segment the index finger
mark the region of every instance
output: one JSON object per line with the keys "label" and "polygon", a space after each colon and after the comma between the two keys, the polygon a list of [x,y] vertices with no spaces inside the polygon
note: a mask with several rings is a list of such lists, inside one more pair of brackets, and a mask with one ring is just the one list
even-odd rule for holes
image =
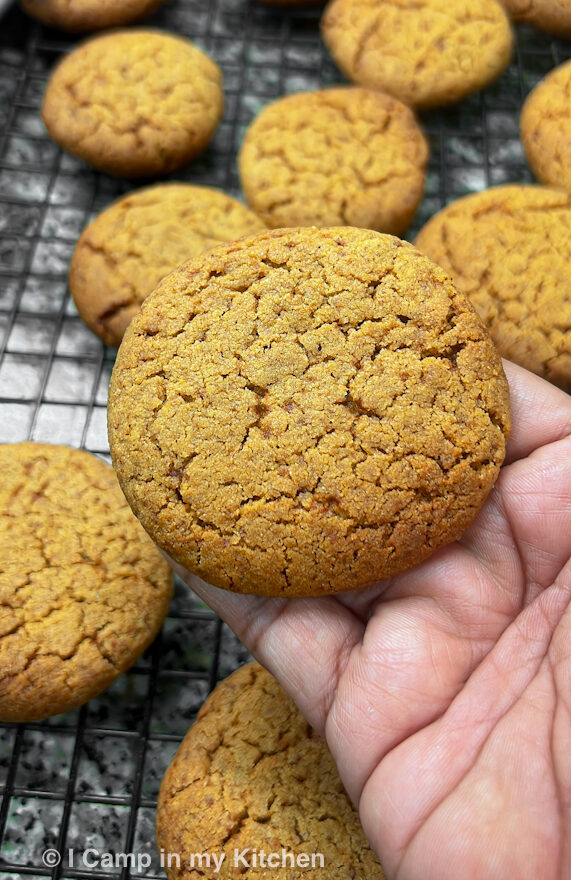
{"label": "index finger", "polygon": [[571,433],[571,397],[557,387],[511,362],[504,360],[503,365],[509,383],[512,418],[512,430],[508,443],[505,464],[525,458],[535,450],[563,438]]}

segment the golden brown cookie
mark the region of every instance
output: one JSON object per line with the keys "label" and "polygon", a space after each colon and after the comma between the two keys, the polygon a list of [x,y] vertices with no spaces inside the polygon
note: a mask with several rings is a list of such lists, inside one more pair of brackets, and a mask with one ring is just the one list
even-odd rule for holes
{"label": "golden brown cookie", "polygon": [[288,7],[310,6],[321,5],[326,1],[324,0],[258,0],[256,1],[265,5]]}
{"label": "golden brown cookie", "polygon": [[22,7],[25,12],[48,26],[72,32],[87,32],[125,25],[141,19],[155,11],[165,0],[21,0]]}
{"label": "golden brown cookie", "polygon": [[127,194],[104,211],[84,230],[77,243],[70,266],[69,281],[71,292],[80,315],[89,327],[108,345],[118,346],[127,326],[145,298],[165,275],[182,262],[224,242],[263,230],[265,226],[261,220],[238,201],[215,189],[181,183],[158,185]]}
{"label": "golden brown cookie", "polygon": [[541,187],[514,185],[495,188],[463,198],[447,207],[428,222],[418,236],[415,244],[451,274],[459,288],[469,296],[491,334],[501,354],[566,390],[571,392],[571,197],[563,192]]}
{"label": "golden brown cookie", "polygon": [[179,562],[209,582],[234,591],[287,596],[330,593],[362,587],[421,561],[438,547],[459,537],[475,516],[498,475],[509,425],[508,390],[498,354],[467,299],[455,289],[446,274],[409,244],[378,232],[349,228],[277,230],[223,246],[186,264],[162,281],[127,329],[112,376],[109,406],[109,431],[113,460],[128,501],[153,538]]}
{"label": "golden brown cookie", "polygon": [[112,468],[94,456],[68,447],[31,443],[0,446],[0,647],[0,720],[22,722],[51,716],[76,708],[101,692],[139,657],[155,637],[166,614],[172,590],[172,578],[169,567],[127,507]]}
{"label": "golden brown cookie", "polygon": [[513,45],[513,37],[506,13],[496,0],[370,0],[331,0],[322,19],[323,38],[336,63],[349,79],[362,85],[388,92],[411,106],[425,108],[453,102],[486,86],[501,74],[510,61]]}
{"label": "golden brown cookie", "polygon": [[501,0],[505,8],[516,21],[532,25],[541,30],[547,31],[561,37],[571,37],[571,0]]}
{"label": "golden brown cookie", "polygon": [[554,185],[571,191],[571,60],[554,70],[531,92],[523,106],[520,123],[522,140],[529,163],[536,177],[544,183]]}
{"label": "golden brown cookie", "polygon": [[249,204],[271,227],[352,225],[398,234],[407,228],[422,197],[428,153],[427,143],[410,109],[392,97],[369,89],[348,87],[290,95],[265,107],[247,131],[239,157],[241,183]]}
{"label": "golden brown cookie", "polygon": [[158,801],[157,830],[158,848],[165,853],[181,855],[181,864],[165,868],[169,880],[236,880],[245,876],[269,880],[384,880],[384,874],[365,837],[357,813],[346,794],[327,745],[313,731],[274,678],[257,663],[244,666],[220,684],[205,703],[164,776]]}
{"label": "golden brown cookie", "polygon": [[43,102],[42,117],[51,137],[64,149],[88,162],[97,169],[110,174],[131,177],[163,174],[181,167],[204,150],[215,132],[223,112],[222,74],[217,65],[204,53],[186,39],[158,31],[132,29],[98,36],[82,44],[59,63],[49,79]]}

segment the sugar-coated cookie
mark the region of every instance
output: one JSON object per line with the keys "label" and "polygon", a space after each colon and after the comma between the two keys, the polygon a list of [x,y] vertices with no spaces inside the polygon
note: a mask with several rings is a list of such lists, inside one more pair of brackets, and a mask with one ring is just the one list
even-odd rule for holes
{"label": "sugar-coated cookie", "polygon": [[118,346],[126,328],[142,302],[164,276],[181,263],[222,242],[233,240],[265,229],[265,224],[242,204],[219,190],[182,183],[156,185],[125,195],[96,217],[83,231],[77,243],[70,265],[69,282],[72,295],[80,315],[87,324],[107,345]]}
{"label": "sugar-coated cookie", "polygon": [[0,720],[21,722],[44,718],[73,709],[101,692],[140,656],[156,635],[166,615],[172,589],[172,577],[169,567],[126,505],[112,468],[94,456],[69,447],[30,443],[0,446],[0,597]]}
{"label": "sugar-coated cookie", "polygon": [[459,289],[469,296],[494,340],[501,354],[566,390],[571,391],[571,196],[561,191],[537,186],[512,185],[499,187],[465,197],[449,205],[428,222],[417,237],[416,244],[452,276]]}
{"label": "sugar-coated cookie", "polygon": [[502,0],[503,4],[509,13],[516,21],[532,25],[539,29],[563,38],[571,38],[571,0]]}
{"label": "sugar-coated cookie", "polygon": [[401,235],[407,228],[422,197],[429,148],[411,110],[393,97],[368,89],[349,87],[328,89],[286,96],[263,108],[246,133],[239,157],[241,182],[248,202],[270,227],[352,225]]}
{"label": "sugar-coated cookie", "polygon": [[124,26],[152,14],[165,0],[21,0],[22,7],[25,12],[48,26],[79,33],[95,31],[107,28]]}
{"label": "sugar-coated cookie", "polygon": [[287,7],[293,7],[322,5],[326,0],[258,0],[256,1],[265,5]]}
{"label": "sugar-coated cookie", "polygon": [[186,39],[158,31],[131,29],[102,35],[83,43],[60,62],[49,79],[44,98],[42,116],[49,133],[62,148],[83,159],[99,170],[114,175],[132,177],[160,175],[181,167],[205,149],[219,124],[223,109],[222,73],[213,60]]}
{"label": "sugar-coated cookie", "polygon": [[442,545],[459,537],[476,515],[498,475],[509,427],[508,389],[498,353],[468,300],[455,289],[448,276],[414,247],[389,235],[348,228],[277,230],[222,246],[185,264],[161,282],[126,331],[113,372],[109,400],[109,435],[114,464],[127,499],[149,533],[172,557],[205,580],[234,591],[286,596],[323,594],[362,587],[416,564]]}
{"label": "sugar-coated cookie", "polygon": [[244,876],[281,880],[384,880],[384,873],[365,837],[357,813],[348,798],[327,745],[313,731],[274,678],[258,664],[248,664],[223,681],[208,698],[164,776],[158,801],[157,836],[159,851],[180,856],[180,866],[173,857],[166,869],[168,880],[232,880]]}
{"label": "sugar-coated cookie", "polygon": [[564,188],[571,192],[571,60],[555,69],[542,80],[530,94],[523,106],[520,122],[521,136],[528,161],[535,175],[541,182]]}
{"label": "sugar-coated cookie", "polygon": [[513,37],[506,13],[497,0],[367,0],[331,0],[324,13],[322,24],[323,38],[336,63],[349,79],[359,84],[390,93],[410,106],[425,108],[453,102],[486,86],[500,75],[510,61],[513,47]]}

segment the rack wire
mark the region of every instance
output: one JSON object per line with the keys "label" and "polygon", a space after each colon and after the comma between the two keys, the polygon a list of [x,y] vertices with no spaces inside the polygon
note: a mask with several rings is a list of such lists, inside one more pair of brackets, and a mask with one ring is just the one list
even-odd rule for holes
{"label": "rack wire", "polygon": [[[0,724],[0,873],[9,880],[24,878],[93,878],[163,877],[154,835],[154,813],[161,776],[210,689],[249,657],[235,635],[183,585],[179,583],[161,636],[131,670],[116,681],[108,691],[79,710],[35,724]],[[79,320],[65,285],[68,265],[78,233],[93,216],[121,194],[141,184],[96,174],[81,161],[62,153],[47,136],[39,112],[45,82],[56,60],[77,44],[77,39],[33,23],[15,5],[0,22],[0,443],[31,439],[80,447],[109,460],[105,422],[107,389],[114,356]],[[235,155],[246,126],[264,103],[286,93],[344,82],[319,39],[320,6],[280,9],[245,0],[169,0],[146,24],[185,35],[209,52],[225,71],[226,116],[207,153],[172,178],[220,187],[239,197]],[[518,135],[519,110],[528,91],[551,69],[571,57],[571,45],[521,27],[513,64],[492,87],[445,110],[423,114],[421,121],[432,145],[425,197],[410,232],[410,238],[436,210],[465,193],[509,181],[531,182]],[[150,856],[132,864],[107,866],[88,850]],[[51,847],[64,855],[59,865],[44,865],[41,854]]]}

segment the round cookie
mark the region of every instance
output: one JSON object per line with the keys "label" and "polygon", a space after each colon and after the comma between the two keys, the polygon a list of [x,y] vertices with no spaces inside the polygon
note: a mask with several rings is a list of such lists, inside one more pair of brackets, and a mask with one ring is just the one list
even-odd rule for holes
{"label": "round cookie", "polygon": [[88,32],[113,27],[123,26],[143,18],[156,10],[165,0],[21,0],[22,7],[25,12],[48,26],[72,32]]}
{"label": "round cookie", "polygon": [[504,6],[509,13],[516,21],[532,25],[540,29],[564,38],[571,38],[571,0],[502,0]]}
{"label": "round cookie", "polygon": [[417,236],[416,245],[450,273],[459,288],[470,297],[502,355],[571,392],[571,385],[571,196],[561,191],[536,186],[507,185],[465,197],[448,206],[429,221]]}
{"label": "round cookie", "polygon": [[153,538],[180,563],[209,582],[234,591],[284,596],[325,594],[362,587],[418,563],[438,547],[459,537],[475,516],[498,475],[509,425],[508,389],[497,352],[467,299],[455,289],[447,275],[412,246],[383,233],[348,228],[278,230],[223,246],[185,264],[162,281],[127,329],[112,375],[108,413],[111,450],[118,476],[129,503]]}
{"label": "round cookie", "polygon": [[182,262],[224,241],[229,241],[265,229],[264,223],[238,201],[215,189],[182,183],[160,184],[127,194],[104,211],[84,229],[78,241],[70,264],[69,283],[71,292],[79,313],[87,325],[108,345],[118,346],[126,328],[142,302],[164,276]]}
{"label": "round cookie", "polygon": [[510,61],[513,47],[513,37],[506,13],[496,0],[401,0],[331,0],[322,17],[322,33],[324,41],[335,61],[346,76],[354,82],[392,94],[408,105],[420,108],[433,107],[452,102],[483,88],[500,75]]}
{"label": "round cookie", "polygon": [[[200,711],[198,718],[187,734],[164,777],[158,799],[157,840],[160,851],[181,855],[181,865],[166,866],[167,880],[232,880],[241,875],[281,880],[346,880],[351,877],[384,880],[384,873],[366,839],[357,814],[344,789],[326,743],[316,735],[274,678],[256,662],[241,668],[217,686]],[[190,865],[188,855],[209,852],[211,863]],[[235,856],[245,851],[246,865]]]}
{"label": "round cookie", "polygon": [[311,6],[322,5],[326,0],[258,0],[256,1],[265,5],[287,7]]}
{"label": "round cookie", "polygon": [[181,167],[204,150],[215,132],[223,112],[222,74],[217,65],[204,53],[186,39],[157,31],[133,29],[98,36],[82,44],[59,63],[48,81],[42,109],[42,117],[50,135],[62,148],[88,162],[96,169],[114,175],[133,177],[163,174]]}
{"label": "round cookie", "polygon": [[571,60],[554,70],[531,92],[523,106],[520,122],[521,136],[528,161],[536,177],[544,183],[554,185],[571,191]]}
{"label": "round cookie", "polygon": [[15,722],[36,720],[73,709],[100,693],[138,658],[155,637],[166,615],[172,589],[172,578],[169,567],[130,511],[120,490],[113,469],[93,455],[66,447],[32,443],[0,446],[0,464],[3,476],[0,486],[0,720]]}
{"label": "round cookie", "polygon": [[367,89],[349,87],[328,89],[291,95],[266,106],[248,129],[239,156],[240,180],[248,202],[270,227],[353,225],[398,234],[407,228],[422,198],[428,154],[427,143],[410,109],[390,96]]}

